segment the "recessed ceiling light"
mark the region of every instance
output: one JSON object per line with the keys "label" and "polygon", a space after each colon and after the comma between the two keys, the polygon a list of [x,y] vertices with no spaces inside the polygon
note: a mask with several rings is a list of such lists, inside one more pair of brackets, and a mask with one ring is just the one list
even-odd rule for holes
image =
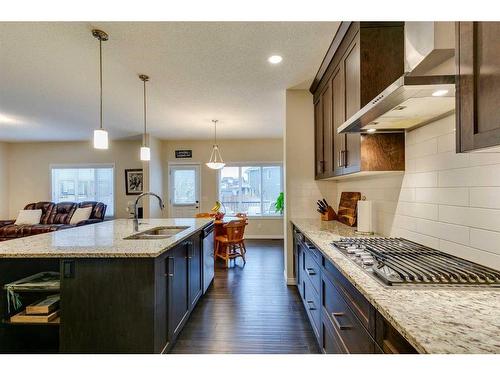
{"label": "recessed ceiling light", "polygon": [[437,90],[431,94],[433,95],[431,96],[443,96],[447,94],[448,92],[448,90],[440,89],[442,90]]}
{"label": "recessed ceiling light", "polygon": [[273,55],[268,58],[268,62],[272,64],[278,64],[283,60],[282,56],[278,55]]}
{"label": "recessed ceiling light", "polygon": [[368,130],[367,128],[367,133],[371,134],[376,132],[377,129],[373,128],[369,128]]}

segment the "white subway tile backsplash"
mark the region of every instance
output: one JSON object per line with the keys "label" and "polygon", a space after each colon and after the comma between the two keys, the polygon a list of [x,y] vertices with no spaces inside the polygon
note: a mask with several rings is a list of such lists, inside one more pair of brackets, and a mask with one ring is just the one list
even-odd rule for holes
{"label": "white subway tile backsplash", "polygon": [[496,209],[500,209],[500,187],[474,187],[469,189],[470,195],[470,207],[478,207]]}
{"label": "white subway tile backsplash", "polygon": [[422,203],[398,202],[396,213],[403,215],[420,218],[424,218],[434,220],[438,220],[438,205]]}
{"label": "white subway tile backsplash", "polygon": [[419,172],[438,171],[459,168],[465,167],[469,166],[469,154],[457,154],[453,151],[451,152],[446,152],[422,157],[416,159],[416,171]]}
{"label": "white subway tile backsplash", "polygon": [[456,142],[456,135],[454,131],[453,133],[449,133],[441,136],[437,138],[438,146],[438,153],[447,152],[451,151],[455,152]]}
{"label": "white subway tile backsplash", "polygon": [[429,139],[438,137],[455,131],[455,116],[450,116],[439,120],[410,132],[411,133],[415,132],[415,142],[418,143],[425,141]]}
{"label": "white subway tile backsplash", "polygon": [[467,188],[416,188],[416,201],[419,202],[440,204],[465,206],[469,205],[469,192]]}
{"label": "white subway tile backsplash", "polygon": [[470,245],[476,248],[494,253],[500,256],[500,233],[491,231],[472,228],[470,231]]}
{"label": "white subway tile backsplash", "polygon": [[439,205],[439,221],[457,224],[477,228],[481,228],[496,231],[500,231],[500,210],[477,208]]}
{"label": "white subway tile backsplash", "polygon": [[461,187],[482,186],[486,187],[491,186],[500,186],[500,164],[493,165],[481,166],[457,169],[442,171],[439,172],[439,187]]}
{"label": "white subway tile backsplash", "polygon": [[[420,173],[410,174],[411,177],[410,180],[412,184],[407,187],[437,187],[438,185],[438,173],[436,172],[428,172],[426,173]],[[406,179],[406,174],[405,177]]]}
{"label": "white subway tile backsplash", "polygon": [[455,154],[455,116],[449,117],[406,133],[406,170],[404,175],[392,176],[378,176],[356,180],[337,181],[337,200],[342,191],[359,191],[373,201],[374,229],[382,235],[399,236],[500,270],[500,153],[481,153]]}
{"label": "white subway tile backsplash", "polygon": [[416,188],[401,188],[399,195],[399,201],[408,202],[414,202],[415,200],[416,192]]}
{"label": "white subway tile backsplash", "polygon": [[456,242],[467,245],[469,244],[469,228],[465,226],[461,226],[457,225],[422,219],[416,219],[416,231],[423,234]]}
{"label": "white subway tile backsplash", "polygon": [[439,242],[439,249],[445,252],[474,262],[488,266],[495,269],[500,270],[500,256],[495,254],[477,249],[476,248],[462,245],[449,241],[441,239]]}

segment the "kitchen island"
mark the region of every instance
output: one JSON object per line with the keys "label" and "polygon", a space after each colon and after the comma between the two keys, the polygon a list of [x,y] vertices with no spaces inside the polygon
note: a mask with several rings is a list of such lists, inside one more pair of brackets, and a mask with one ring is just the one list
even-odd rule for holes
{"label": "kitchen island", "polygon": [[[391,341],[391,337],[378,337],[384,334],[384,325],[396,331],[419,353],[477,353],[500,354],[500,289],[493,287],[457,287],[449,286],[435,287],[431,286],[411,287],[389,287],[376,280],[331,245],[332,241],[337,241],[342,237],[356,237],[354,229],[335,221],[325,222],[314,219],[292,219],[295,230],[301,233],[314,250],[318,250],[323,258],[322,264],[335,274],[334,279],[342,280],[339,295],[355,296],[358,300],[363,299],[365,305],[370,305],[370,313],[361,314],[354,308],[364,305],[353,303],[354,299],[347,299],[347,306],[343,306],[346,312],[353,311],[355,316],[366,317],[366,329],[374,338],[376,349],[388,352],[383,346]],[[347,337],[346,343],[349,344],[347,333],[352,332],[356,326],[352,324],[349,330],[339,331],[341,337]],[[320,332],[320,340],[326,341],[326,331]],[[354,348],[359,349],[360,342],[365,342],[358,339]],[[326,286],[330,285],[327,278],[321,277]],[[394,332],[388,332],[394,337]],[[378,324],[371,324],[375,320]],[[368,316],[372,313],[377,316]]]}
{"label": "kitchen island", "polygon": [[[204,254],[202,242],[203,233],[212,228],[212,220],[202,219],[147,219],[142,221],[138,232],[133,232],[133,220],[114,220],[0,243],[0,282],[2,286],[40,272],[59,272],[60,290],[59,320],[45,324],[20,324],[11,322],[10,318],[15,312],[7,304],[6,292],[3,291],[0,313],[2,320],[0,327],[0,352],[123,353],[163,353],[169,350],[203,292],[203,258],[214,254]],[[24,308],[27,304],[37,301],[43,293],[39,291],[22,293],[20,297]]]}

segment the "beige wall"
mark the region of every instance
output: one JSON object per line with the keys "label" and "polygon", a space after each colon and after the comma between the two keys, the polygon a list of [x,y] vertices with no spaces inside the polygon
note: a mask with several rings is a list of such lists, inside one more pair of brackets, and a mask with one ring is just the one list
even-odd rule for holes
{"label": "beige wall", "polygon": [[8,144],[0,141],[0,219],[7,219],[9,216],[9,184],[8,161]]}
{"label": "beige wall", "polygon": [[[163,171],[164,163],[162,159],[162,142],[157,138],[148,136],[148,143],[151,155],[150,161],[143,162],[144,180],[144,191],[149,191],[157,194],[164,199],[163,188]],[[145,218],[151,217],[152,218],[161,218],[166,214],[160,209],[158,200],[154,197],[146,196],[143,198],[143,213]],[[165,200],[165,210],[169,209]]]}
{"label": "beige wall", "polygon": [[[124,169],[142,167],[139,157],[140,141],[112,141],[109,150],[94,150],[90,142],[48,142],[26,143],[12,143],[8,144],[9,174],[8,185],[9,193],[9,216],[13,218],[24,205],[31,202],[51,199],[50,172],[48,167],[52,164],[115,163],[115,217],[123,218],[129,216],[126,210],[128,201],[133,201],[135,197],[125,195]],[[2,168],[0,163],[0,173]]]}
{"label": "beige wall", "polygon": [[306,90],[286,90],[286,124],[284,136],[284,152],[286,184],[285,189],[286,202],[285,207],[285,228],[287,235],[285,239],[286,277],[288,283],[293,283],[293,266],[292,231],[290,219],[295,218],[320,218],[316,208],[316,201],[321,198],[325,198],[331,205],[336,200],[335,184],[329,181],[314,181],[314,112],[312,95]]}
{"label": "beige wall", "polygon": [[[204,165],[209,159],[213,141],[162,141],[162,159],[164,163],[163,184],[165,201],[168,202],[168,163],[199,163],[201,172],[201,195],[200,208],[201,212],[209,212],[217,198],[217,171],[210,169]],[[223,159],[227,162],[283,162],[283,144],[281,139],[260,139],[246,140],[223,140],[218,142],[220,147]],[[279,238],[283,236],[283,219],[269,219],[250,219],[249,225],[246,232],[247,237]],[[190,159],[175,159],[175,149],[191,149],[194,156]]]}

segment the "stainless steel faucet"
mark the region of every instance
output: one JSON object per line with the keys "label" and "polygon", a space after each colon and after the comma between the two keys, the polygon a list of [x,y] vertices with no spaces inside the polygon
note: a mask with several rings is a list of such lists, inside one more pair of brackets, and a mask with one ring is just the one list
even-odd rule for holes
{"label": "stainless steel faucet", "polygon": [[144,192],[138,196],[134,204],[134,217],[133,222],[134,228],[134,232],[138,232],[139,230],[139,226],[137,208],[138,203],[141,198],[147,195],[150,195],[156,197],[159,201],[159,205],[161,210],[163,210],[164,206],[162,198],[158,195],[154,193],[150,192]]}

